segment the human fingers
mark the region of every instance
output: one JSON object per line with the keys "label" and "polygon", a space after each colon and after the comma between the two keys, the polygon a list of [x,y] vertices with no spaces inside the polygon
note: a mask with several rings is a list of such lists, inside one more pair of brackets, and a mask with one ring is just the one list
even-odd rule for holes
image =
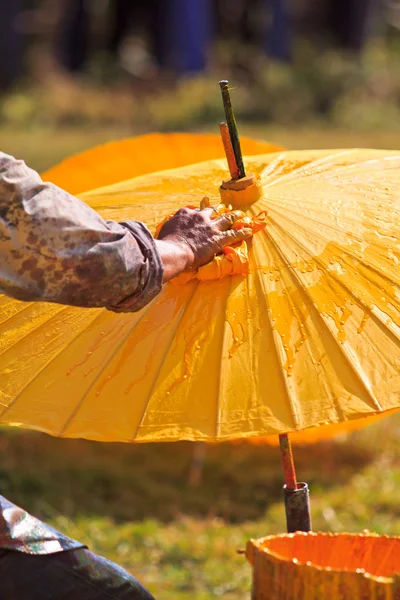
{"label": "human fingers", "polygon": [[215,225],[217,226],[220,231],[225,231],[229,230],[232,226],[241,216],[240,212],[234,211],[224,213],[224,214],[214,220]]}
{"label": "human fingers", "polygon": [[218,216],[218,213],[215,207],[211,206],[206,206],[208,207],[203,208],[200,210],[201,214],[206,215],[211,219],[215,220],[215,217]]}
{"label": "human fingers", "polygon": [[223,242],[224,246],[231,245],[242,241],[250,238],[253,234],[252,228],[244,228],[239,230],[229,230],[224,233],[223,238]]}
{"label": "human fingers", "polygon": [[200,210],[203,210],[209,207],[210,207],[210,201],[208,197],[205,197],[201,200],[200,205]]}

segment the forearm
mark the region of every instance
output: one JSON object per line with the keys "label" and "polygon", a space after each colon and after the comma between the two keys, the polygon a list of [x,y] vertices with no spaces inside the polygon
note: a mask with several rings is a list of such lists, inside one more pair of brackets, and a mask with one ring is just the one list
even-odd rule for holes
{"label": "forearm", "polygon": [[81,306],[104,306],[113,310],[137,310],[146,304],[160,291],[163,277],[163,264],[154,240],[145,227],[141,223],[129,222],[121,224],[105,221],[87,205],[53,185],[43,183],[39,175],[11,157],[0,154],[0,288],[2,292],[22,300],[41,300]]}

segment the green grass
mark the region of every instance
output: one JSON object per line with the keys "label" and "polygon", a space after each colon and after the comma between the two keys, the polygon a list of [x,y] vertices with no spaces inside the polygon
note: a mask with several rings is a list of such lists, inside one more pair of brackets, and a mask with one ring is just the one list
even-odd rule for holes
{"label": "green grass", "polygon": [[[282,473],[278,448],[247,444],[208,445],[201,482],[196,488],[188,482],[194,446],[188,443],[140,445],[100,444],[79,440],[63,440],[25,431],[3,429],[0,433],[0,487],[2,494],[53,524],[67,534],[88,544],[90,548],[121,564],[142,580],[157,597],[178,600],[205,600],[214,597],[235,600],[249,598],[251,573],[244,556],[236,553],[250,538],[285,531],[282,497]],[[398,500],[400,485],[399,453],[400,415],[395,414],[376,424],[349,436],[315,446],[295,448],[298,477],[310,484],[314,530],[359,531],[366,528],[382,533],[400,535],[400,510]],[[0,130],[0,145],[3,150],[24,158],[32,166],[42,171],[65,155],[110,139],[127,136],[130,132],[118,129],[96,130],[32,130],[27,132]],[[364,146],[395,148],[399,142],[396,133],[375,134],[315,128],[291,129],[253,126],[240,128],[243,133],[278,142],[293,148]]]}
{"label": "green grass", "polygon": [[[196,487],[189,484],[189,475],[194,445],[187,443],[138,445],[102,444],[79,440],[62,440],[31,432],[3,430],[0,442],[2,461],[0,479],[2,493],[71,536],[83,541],[93,550],[121,564],[142,580],[157,597],[201,600],[215,596],[233,600],[249,597],[251,574],[245,558],[236,551],[245,547],[247,539],[285,531],[285,521],[282,500],[282,473],[278,448],[248,444],[224,444],[208,446],[201,483]],[[388,534],[400,534],[398,441],[400,430],[400,415],[393,415],[379,423],[349,436],[312,446],[294,448],[299,479],[308,481],[311,491],[314,530],[353,531],[370,530]]]}

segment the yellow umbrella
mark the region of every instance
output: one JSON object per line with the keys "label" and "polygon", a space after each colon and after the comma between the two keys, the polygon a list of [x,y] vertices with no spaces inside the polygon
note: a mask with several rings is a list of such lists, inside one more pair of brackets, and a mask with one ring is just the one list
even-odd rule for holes
{"label": "yellow umbrella", "polygon": [[[181,286],[171,283],[148,307],[135,314],[115,314],[99,309],[80,309],[47,304],[24,304],[4,297],[0,299],[1,339],[1,402],[0,423],[38,429],[54,435],[112,441],[225,440],[303,430],[318,425],[348,421],[399,407],[399,322],[398,279],[399,244],[396,223],[399,202],[396,191],[400,173],[400,156],[395,152],[372,150],[322,150],[278,153],[248,158],[245,166],[260,178],[264,196],[247,209],[250,216],[268,210],[268,228],[255,236],[249,250],[250,274],[204,283],[193,281]],[[226,162],[215,160],[196,165],[150,174],[84,194],[83,198],[107,219],[143,219],[152,231],[167,214],[206,195],[217,202],[221,180],[226,179]]]}
{"label": "yellow umbrella", "polygon": [[[215,134],[205,134],[171,133],[167,134],[153,133],[138,137],[107,143],[66,159],[59,164],[42,174],[43,179],[54,183],[74,194],[81,193],[91,189],[123,181],[132,177],[170,168],[180,167],[204,160],[225,157],[220,136]],[[382,416],[374,416],[350,421],[345,421],[295,432],[291,436],[292,440],[298,443],[311,443],[337,435],[358,429],[375,421]],[[285,149],[277,145],[242,137],[241,144],[244,154],[254,155],[280,151]],[[276,436],[246,438],[251,442],[260,443],[277,444],[278,440]]]}
{"label": "yellow umbrella", "polygon": [[[180,439],[215,441],[302,432],[318,426],[347,425],[362,417],[380,414],[398,407],[399,315],[397,292],[398,237],[392,220],[399,205],[395,192],[399,169],[399,156],[393,152],[365,150],[282,152],[246,158],[245,167],[255,176],[236,180],[245,175],[244,164],[232,163],[233,137],[226,141],[230,170],[236,181],[220,184],[227,178],[225,161],[219,159],[144,175],[82,194],[83,198],[106,218],[144,220],[152,231],[169,214],[186,204],[197,204],[205,194],[217,203],[221,192],[223,200],[245,210],[251,218],[267,210],[268,226],[249,243],[249,273],[210,281],[171,282],[151,304],[137,314],[117,315],[98,309],[86,310],[42,304],[28,305],[0,298],[0,319],[2,323],[2,378],[0,423],[38,429],[54,435],[110,441],[172,441]],[[307,486],[297,486],[287,437],[281,437],[288,492],[297,491],[308,504]],[[88,189],[84,177],[77,189]],[[129,172],[126,159],[120,174]],[[252,184],[240,192],[236,189],[247,183]]]}

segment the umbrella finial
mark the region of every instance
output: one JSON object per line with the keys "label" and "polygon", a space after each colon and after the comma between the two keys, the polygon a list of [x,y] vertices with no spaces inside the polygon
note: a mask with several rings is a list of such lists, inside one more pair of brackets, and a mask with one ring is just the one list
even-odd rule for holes
{"label": "umbrella finial", "polygon": [[227,79],[219,82],[227,121],[220,124],[220,132],[227,160],[231,178],[229,181],[223,181],[220,190],[222,202],[235,208],[243,209],[257,201],[262,196],[262,189],[258,179],[255,175],[251,174],[246,175],[244,167],[239,137],[231,102]]}
{"label": "umbrella finial", "polygon": [[[245,177],[246,175],[244,167],[238,131],[234,114],[231,102],[229,89],[227,80],[221,80],[219,83],[221,91],[225,113],[227,126],[229,131],[229,135],[238,173],[236,179]],[[229,158],[227,153],[228,165],[229,163]],[[226,147],[224,141],[224,147]]]}

